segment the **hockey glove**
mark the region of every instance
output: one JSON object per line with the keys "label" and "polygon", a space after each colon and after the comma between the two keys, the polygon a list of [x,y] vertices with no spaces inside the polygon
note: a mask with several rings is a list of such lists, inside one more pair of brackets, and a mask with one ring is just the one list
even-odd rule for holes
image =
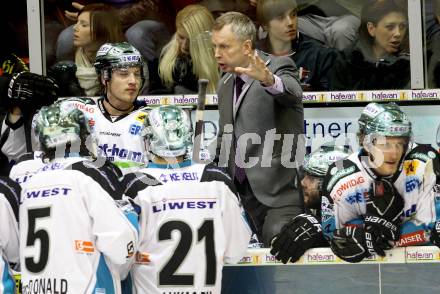
{"label": "hockey glove", "polygon": [[270,253],[283,263],[292,262],[296,262],[308,249],[321,246],[326,243],[322,231],[321,226],[314,216],[306,214],[300,214],[292,219],[290,222],[283,226],[280,232],[272,241]]}
{"label": "hockey glove", "polygon": [[44,106],[52,104],[57,98],[58,87],[54,81],[54,80],[48,77],[29,72],[21,72],[14,75],[9,83],[8,91],[9,105],[12,106],[18,106],[24,115],[29,115]]}
{"label": "hockey glove", "polygon": [[353,263],[361,262],[364,258],[369,256],[373,253],[377,252],[376,249],[371,241],[371,234],[358,227],[344,227],[344,228],[336,230],[330,243],[331,248],[334,253],[340,258],[348,262]]}
{"label": "hockey glove", "polygon": [[80,86],[78,80],[76,76],[77,68],[75,62],[71,61],[60,61],[53,65],[48,71],[47,75],[53,79],[54,79],[56,83],[59,87],[59,91],[58,93],[60,97],[75,96],[84,96],[83,91]]}
{"label": "hockey glove", "polygon": [[404,206],[404,201],[402,197],[394,187],[388,180],[383,179],[374,182],[371,190],[370,197],[366,199],[366,213],[364,221],[365,225],[365,231],[371,233],[373,242],[377,248],[377,253],[382,256],[385,255],[384,251],[394,247],[396,241],[398,241],[400,237],[400,230],[401,216]]}
{"label": "hockey glove", "polygon": [[430,240],[431,243],[436,246],[440,248],[440,220],[439,220],[435,222],[434,226],[431,231]]}

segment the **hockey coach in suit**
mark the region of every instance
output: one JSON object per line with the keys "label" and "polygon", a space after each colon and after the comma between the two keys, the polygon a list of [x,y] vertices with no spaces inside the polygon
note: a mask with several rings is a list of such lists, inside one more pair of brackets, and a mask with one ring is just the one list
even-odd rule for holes
{"label": "hockey coach in suit", "polygon": [[300,139],[303,132],[303,116],[302,91],[297,76],[296,66],[290,58],[259,55],[255,50],[256,28],[247,16],[237,12],[228,12],[217,18],[213,27],[212,38],[216,60],[224,74],[218,85],[219,129],[216,158],[219,166],[227,166],[228,171],[235,182],[242,198],[242,202],[256,233],[266,246],[270,245],[271,240],[290,219],[303,211],[303,205],[297,189],[297,173],[296,162],[301,162],[304,151],[304,141]]}

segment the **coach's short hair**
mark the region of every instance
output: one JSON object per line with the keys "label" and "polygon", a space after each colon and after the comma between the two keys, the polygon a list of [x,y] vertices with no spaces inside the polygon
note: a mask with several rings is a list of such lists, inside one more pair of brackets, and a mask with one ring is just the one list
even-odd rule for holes
{"label": "coach's short hair", "polygon": [[243,41],[250,40],[252,44],[252,48],[255,48],[256,40],[256,28],[251,19],[245,15],[239,12],[228,12],[223,14],[216,19],[213,27],[213,31],[218,31],[222,29],[225,25],[231,25],[231,31],[235,34],[238,39]]}

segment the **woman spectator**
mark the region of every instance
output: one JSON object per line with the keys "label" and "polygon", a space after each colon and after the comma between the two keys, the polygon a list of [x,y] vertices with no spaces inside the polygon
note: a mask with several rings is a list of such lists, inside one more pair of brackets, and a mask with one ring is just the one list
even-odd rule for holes
{"label": "woman spectator", "polygon": [[[174,1],[152,0],[101,0],[100,2],[115,8],[122,25],[122,29],[128,42],[137,48],[144,58],[150,62],[159,57],[162,47],[169,42],[174,25],[176,13],[179,9],[175,9]],[[69,26],[58,35],[56,55],[57,60],[73,60],[74,51],[73,48],[73,26]],[[78,17],[78,11],[82,10],[85,4],[97,3],[97,0],[81,0],[81,3],[76,2],[72,2],[71,5],[74,9],[65,10],[65,17],[76,22]],[[195,0],[179,0],[179,6],[186,6],[186,2],[191,3]]]}
{"label": "woman spectator", "polygon": [[219,73],[213,50],[211,46],[210,35],[214,20],[212,15],[208,9],[200,5],[189,5],[179,11],[176,17],[176,32],[169,43],[162,49],[158,70],[159,75],[162,83],[170,93],[193,93],[197,92],[197,80],[200,78],[208,79],[209,83],[207,89],[208,93],[214,93],[219,77]]}
{"label": "woman spectator", "polygon": [[409,56],[406,49],[408,37],[407,32],[408,24],[407,11],[406,7],[401,0],[368,0],[364,6],[361,13],[361,25],[359,29],[359,38],[355,46],[351,49],[344,51],[342,55],[337,59],[331,79],[331,86],[332,90],[387,89],[401,89],[410,87],[410,63]]}
{"label": "woman spectator", "polygon": [[91,4],[83,7],[74,26],[74,32],[73,41],[76,48],[74,65],[68,62],[62,62],[55,64],[50,74],[56,79],[60,87],[62,96],[95,96],[99,94],[100,90],[100,84],[95,69],[93,65],[97,51],[102,44],[109,42],[120,42],[124,40],[120,21],[114,9],[104,4]]}

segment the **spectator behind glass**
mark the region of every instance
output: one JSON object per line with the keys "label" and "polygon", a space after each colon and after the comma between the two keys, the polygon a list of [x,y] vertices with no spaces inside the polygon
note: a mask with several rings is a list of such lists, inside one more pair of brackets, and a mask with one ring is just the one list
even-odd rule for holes
{"label": "spectator behind glass", "polygon": [[104,4],[91,4],[83,7],[74,26],[73,44],[76,48],[75,57],[75,64],[68,62],[60,62],[54,65],[51,75],[56,79],[62,90],[61,96],[95,96],[99,94],[100,90],[100,84],[95,69],[93,65],[97,51],[102,44],[110,42],[120,42],[124,40],[120,21],[114,9]]}
{"label": "spectator behind glass", "polygon": [[321,42],[327,46],[335,48],[341,51],[351,47],[357,38],[357,33],[360,23],[360,14],[362,6],[365,0],[298,0],[299,8],[298,26],[300,32]]}
{"label": "spectator behind glass", "polygon": [[[150,0],[103,0],[99,1],[110,5],[116,9],[128,42],[136,47],[141,53],[144,58],[149,61],[159,57],[160,49],[169,41],[170,37],[169,28],[174,27],[175,10],[166,5],[168,1]],[[69,26],[60,33],[57,42],[57,53],[56,51],[57,60],[73,60],[73,26]],[[94,0],[82,0],[81,3],[76,2],[72,2],[72,7],[80,12],[85,4],[90,4],[98,1]],[[78,12],[65,10],[65,17],[76,22],[78,16]]]}
{"label": "spectator behind glass", "polygon": [[195,3],[205,6],[213,15],[216,18],[222,14],[231,11],[236,11],[245,14],[251,18],[253,18],[255,13],[255,9],[251,6],[257,6],[252,4],[253,0],[196,0]]}
{"label": "spectator behind glass", "polygon": [[200,5],[189,5],[177,13],[176,22],[176,32],[169,43],[163,48],[160,59],[158,72],[163,85],[173,93],[193,93],[197,92],[197,80],[200,78],[208,79],[209,83],[207,89],[208,93],[214,93],[219,77],[219,73],[217,63],[214,57],[214,53],[212,49],[209,32],[211,31],[214,22],[214,18],[208,9]]}
{"label": "spectator behind glass", "polygon": [[[25,71],[29,71],[29,67],[28,52],[23,52],[27,50],[27,49],[23,48],[18,40],[20,35],[20,31],[13,22],[3,18],[0,19],[0,23],[2,38],[7,41],[7,46],[0,46],[0,77],[5,77],[9,78],[13,76],[14,73]],[[28,44],[23,44],[27,48]]]}
{"label": "spectator behind glass", "polygon": [[300,80],[303,90],[329,90],[328,74],[337,56],[337,51],[331,48],[325,47],[315,40],[299,32],[298,29],[297,4],[295,0],[259,0],[257,7],[257,19],[267,33],[267,37],[257,42],[257,48],[268,53],[279,56],[289,56],[295,63],[299,69]]}
{"label": "spectator behind glass", "polygon": [[406,6],[402,1],[394,0],[368,0],[365,4],[362,10],[361,17],[361,25],[359,31],[359,38],[355,46],[351,49],[344,51],[342,55],[337,59],[331,79],[331,90],[385,89],[401,89],[410,87],[410,65],[409,54],[406,54],[408,20]]}
{"label": "spectator behind glass", "polygon": [[426,40],[426,44],[428,67],[428,88],[440,88],[440,0],[429,0],[425,2],[425,18]]}

